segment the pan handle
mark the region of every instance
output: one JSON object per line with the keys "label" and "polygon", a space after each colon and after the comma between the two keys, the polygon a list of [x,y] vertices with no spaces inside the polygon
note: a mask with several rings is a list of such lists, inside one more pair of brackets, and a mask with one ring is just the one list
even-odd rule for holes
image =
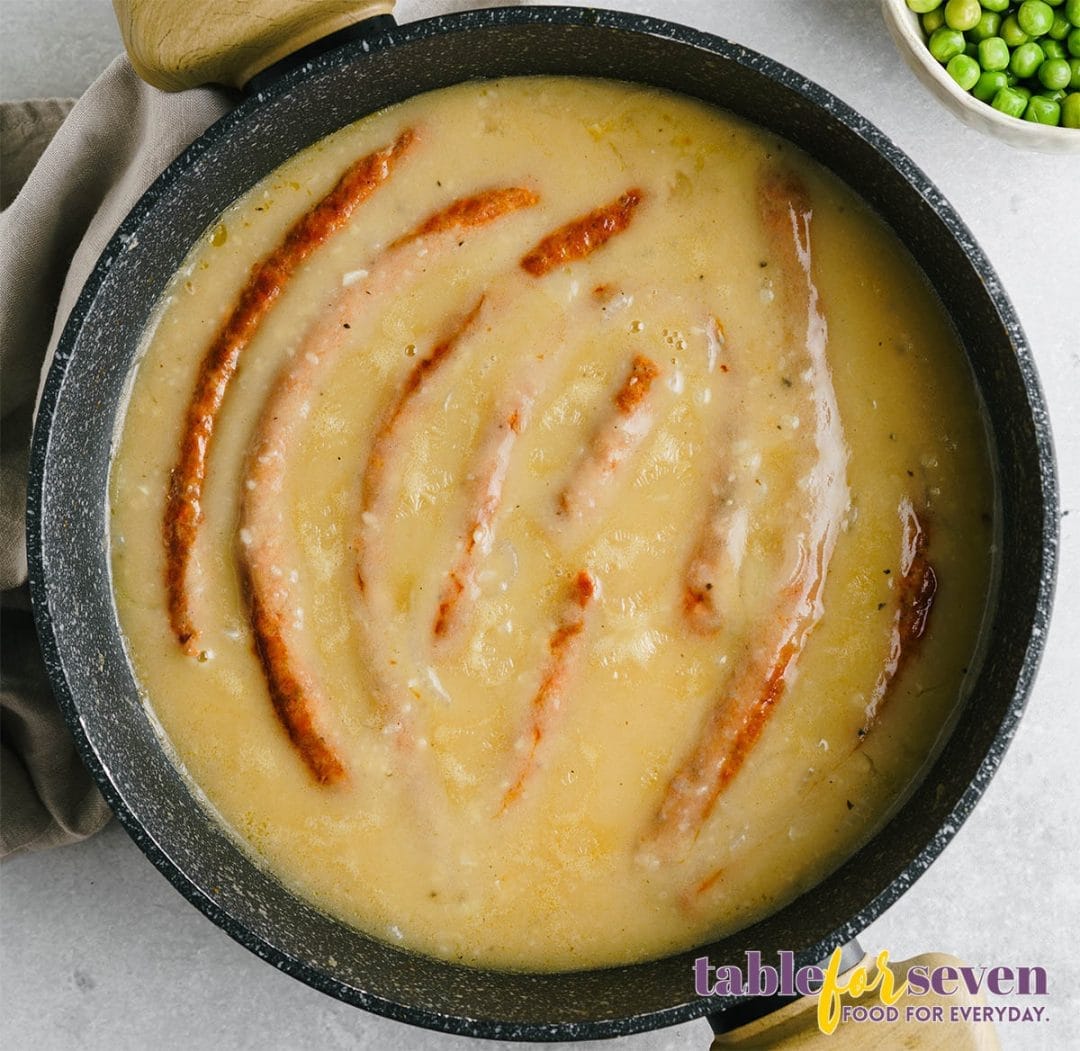
{"label": "pan handle", "polygon": [[219,0],[112,0],[125,47],[136,73],[150,84],[167,91],[178,91],[210,83],[242,89],[257,73],[321,39],[368,19],[392,14],[395,0],[261,0],[257,3],[223,3]]}
{"label": "pan handle", "polygon": [[[842,1017],[836,1030],[828,1036],[818,1026],[818,996],[809,996],[792,1001],[775,1011],[739,1027],[716,1033],[710,1051],[749,1051],[756,1048],[783,1051],[861,1051],[866,1048],[904,1048],[919,1051],[999,1051],[1000,1047],[992,1021],[975,1021],[971,1007],[986,1006],[983,993],[969,994],[962,981],[949,981],[954,990],[943,996],[932,990],[920,995],[904,991],[883,1020],[875,1020],[876,1015]],[[889,962],[888,967],[898,984],[905,979],[916,965],[929,974],[938,968],[951,968],[958,974],[963,964],[953,956],[930,952],[901,962]],[[839,1001],[844,1006],[886,1010],[875,991],[856,998],[846,992]],[[862,967],[872,984],[877,971],[874,959],[867,955],[857,966]]]}

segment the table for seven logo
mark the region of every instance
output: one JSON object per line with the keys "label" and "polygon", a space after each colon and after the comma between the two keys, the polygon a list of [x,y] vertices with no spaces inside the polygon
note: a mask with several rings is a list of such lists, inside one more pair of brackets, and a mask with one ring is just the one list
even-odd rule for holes
{"label": "table for seven logo", "polygon": [[[818,1026],[825,1035],[835,1031],[845,1009],[840,998],[846,993],[856,998],[875,991],[885,1009],[892,1009],[901,996],[917,997],[932,993],[944,998],[964,990],[973,995],[984,991],[997,996],[1047,996],[1047,975],[1044,967],[1023,967],[913,966],[901,982],[889,966],[889,953],[885,949],[876,956],[872,977],[862,963],[841,975],[841,949],[836,948],[824,969],[813,965],[796,968],[794,951],[779,951],[779,968],[763,963],[760,951],[747,951],[745,969],[732,965],[713,966],[705,956],[695,959],[693,968],[695,992],[700,996],[787,997],[818,995]],[[994,1007],[965,1005],[951,1008],[952,1012],[962,1011],[964,1021],[1041,1021],[1044,1016],[1045,1007]],[[940,1021],[945,1017],[941,1008],[908,1006],[909,1017],[919,1021]],[[865,1020],[855,1015],[852,1020]]]}

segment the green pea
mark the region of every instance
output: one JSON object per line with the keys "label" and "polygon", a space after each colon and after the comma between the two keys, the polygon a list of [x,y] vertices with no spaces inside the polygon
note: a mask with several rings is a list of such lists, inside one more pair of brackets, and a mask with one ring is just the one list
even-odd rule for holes
{"label": "green pea", "polygon": [[982,0],[982,6],[984,10],[991,11],[997,13],[1005,12],[1009,7],[1012,0]]}
{"label": "green pea", "polygon": [[966,42],[961,32],[943,25],[931,35],[928,44],[931,53],[940,63],[945,64],[954,56],[962,53]]}
{"label": "green pea", "polygon": [[1060,103],[1066,96],[1066,92],[1063,90],[1053,90],[1055,91],[1045,90],[1039,93],[1040,96]]}
{"label": "green pea", "polygon": [[1034,96],[1028,103],[1023,116],[1025,120],[1036,123],[1056,126],[1060,123],[1061,108],[1058,102],[1039,96]]}
{"label": "green pea", "polygon": [[946,70],[956,83],[965,91],[970,91],[979,78],[980,72],[978,63],[972,57],[962,54],[953,57],[946,66]]}
{"label": "green pea", "polygon": [[1002,22],[1000,30],[1000,34],[1006,43],[1011,48],[1015,48],[1027,42],[1029,39],[1028,35],[1022,30],[1018,22],[1015,14],[1009,14]]}
{"label": "green pea", "polygon": [[908,8],[914,12],[920,14],[924,14],[937,9],[941,6],[944,0],[906,0]]}
{"label": "green pea", "polygon": [[1058,41],[1048,38],[1043,38],[1038,41],[1039,46],[1043,51],[1047,59],[1064,59],[1068,56],[1065,47]]}
{"label": "green pea", "polygon": [[1073,26],[1080,27],[1080,0],[1066,0],[1065,9],[1066,17]]}
{"label": "green pea", "polygon": [[1026,78],[1034,75],[1046,57],[1036,42],[1028,42],[1015,49],[1010,59],[1009,68],[1015,75],[1021,78]]}
{"label": "green pea", "polygon": [[1063,5],[1064,0],[1045,0],[1050,6],[1055,8]]}
{"label": "green pea", "polygon": [[947,0],[944,8],[946,25],[955,30],[964,31],[972,29],[979,21],[982,11],[979,0]]}
{"label": "green pea", "polygon": [[1068,61],[1071,72],[1069,90],[1074,91],[1080,90],[1080,58],[1070,58]]}
{"label": "green pea", "polygon": [[984,11],[979,21],[967,34],[968,39],[977,43],[997,35],[1001,21],[1001,16],[994,12]]}
{"label": "green pea", "polygon": [[1038,68],[1038,79],[1045,88],[1052,90],[1063,89],[1069,85],[1071,77],[1071,71],[1067,61],[1062,58],[1049,58]]}
{"label": "green pea", "polygon": [[1005,69],[1009,66],[1010,54],[1008,47],[1003,39],[999,37],[992,37],[979,43],[978,48],[978,59],[982,68],[987,71],[996,71]]}
{"label": "green pea", "polygon": [[972,90],[973,96],[985,103],[990,103],[999,90],[1007,86],[1007,77],[1003,72],[995,71],[982,73]]}
{"label": "green pea", "polygon": [[1018,118],[1022,117],[1027,105],[1027,99],[1014,88],[1007,87],[998,91],[991,102],[993,108],[1007,115]]}
{"label": "green pea", "polygon": [[1067,36],[1072,26],[1062,12],[1055,12],[1055,16],[1053,24],[1048,34],[1049,37],[1058,41],[1064,40]]}
{"label": "green pea", "polygon": [[1023,31],[1033,37],[1045,35],[1053,25],[1053,9],[1043,0],[1024,0],[1017,12],[1017,19],[1020,26]]}
{"label": "green pea", "polygon": [[1010,88],[1023,98],[1025,102],[1029,101],[1033,94],[1033,91],[1028,87],[1022,84],[1018,84]]}
{"label": "green pea", "polygon": [[1064,100],[1061,104],[1061,122],[1064,127],[1075,129],[1080,129],[1080,92],[1071,92]]}
{"label": "green pea", "polygon": [[1066,40],[1066,49],[1071,56],[1080,57],[1080,26],[1070,32]]}
{"label": "green pea", "polygon": [[945,24],[944,14],[943,9],[939,8],[921,16],[921,23],[925,33],[929,36]]}

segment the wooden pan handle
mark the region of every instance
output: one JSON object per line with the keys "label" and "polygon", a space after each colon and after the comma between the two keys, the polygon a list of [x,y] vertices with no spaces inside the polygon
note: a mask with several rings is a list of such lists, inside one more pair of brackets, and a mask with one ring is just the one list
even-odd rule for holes
{"label": "wooden pan handle", "polygon": [[[812,996],[796,1000],[773,1013],[739,1028],[716,1036],[711,1051],[749,1051],[754,1048],[778,1051],[862,1051],[867,1048],[902,1048],[914,1051],[998,1051],[1000,1046],[992,1022],[953,1019],[953,1008],[986,1004],[982,994],[971,995],[961,986],[954,995],[942,996],[930,991],[923,996],[905,992],[895,1003],[896,1021],[842,1021],[830,1036],[822,1033],[818,1025],[818,997]],[[915,965],[931,969],[944,966],[958,968],[964,965],[954,957],[932,952],[888,965],[898,985]],[[881,1008],[881,1001],[875,991],[856,999],[846,993],[842,998],[843,1005]],[[859,963],[872,981],[876,971],[874,960],[868,956]],[[920,1018],[908,1017],[908,1007],[917,1008]],[[940,1009],[940,1020],[931,1020],[935,1008]]]}
{"label": "wooden pan handle", "polygon": [[136,73],[150,84],[169,92],[212,83],[241,89],[253,76],[285,57],[326,36],[374,16],[392,14],[395,0],[112,0],[125,47]]}

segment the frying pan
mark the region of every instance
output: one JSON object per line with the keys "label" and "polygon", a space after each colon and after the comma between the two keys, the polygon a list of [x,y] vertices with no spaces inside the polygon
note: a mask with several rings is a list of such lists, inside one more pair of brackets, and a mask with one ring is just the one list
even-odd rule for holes
{"label": "frying pan", "polygon": [[[1046,411],[1028,346],[1000,282],[962,221],[920,170],[877,129],[826,91],[775,62],[729,41],[652,18],[589,9],[523,7],[459,13],[398,27],[386,16],[333,36],[258,76],[246,99],[173,162],[138,203],[103,253],[69,319],[46,382],[33,440],[28,507],[28,548],[34,613],[51,681],[85,763],[131,837],[176,888],[231,936],[276,967],[344,1001],[413,1024],[474,1036],[540,1040],[608,1037],[673,1024],[738,1005],[737,998],[700,999],[693,992],[692,960],[706,953],[713,964],[744,965],[748,948],[774,963],[779,950],[794,950],[796,967],[814,963],[847,942],[900,896],[942,850],[979,799],[1015,731],[1042,649],[1053,588],[1057,542],[1056,474]],[[350,929],[295,897],[239,851],[170,763],[142,705],[121,641],[110,587],[106,493],[111,451],[140,339],[162,291],[195,241],[222,209],[295,152],[361,116],[419,93],[472,78],[535,74],[576,74],[640,82],[696,96],[783,136],[834,171],[883,217],[921,265],[955,323],[983,399],[997,469],[1000,543],[996,594],[968,701],[920,787],[873,840],[818,886],[772,916],[716,943],[643,964],[566,974],[507,973],[470,969],[416,955]]]}

